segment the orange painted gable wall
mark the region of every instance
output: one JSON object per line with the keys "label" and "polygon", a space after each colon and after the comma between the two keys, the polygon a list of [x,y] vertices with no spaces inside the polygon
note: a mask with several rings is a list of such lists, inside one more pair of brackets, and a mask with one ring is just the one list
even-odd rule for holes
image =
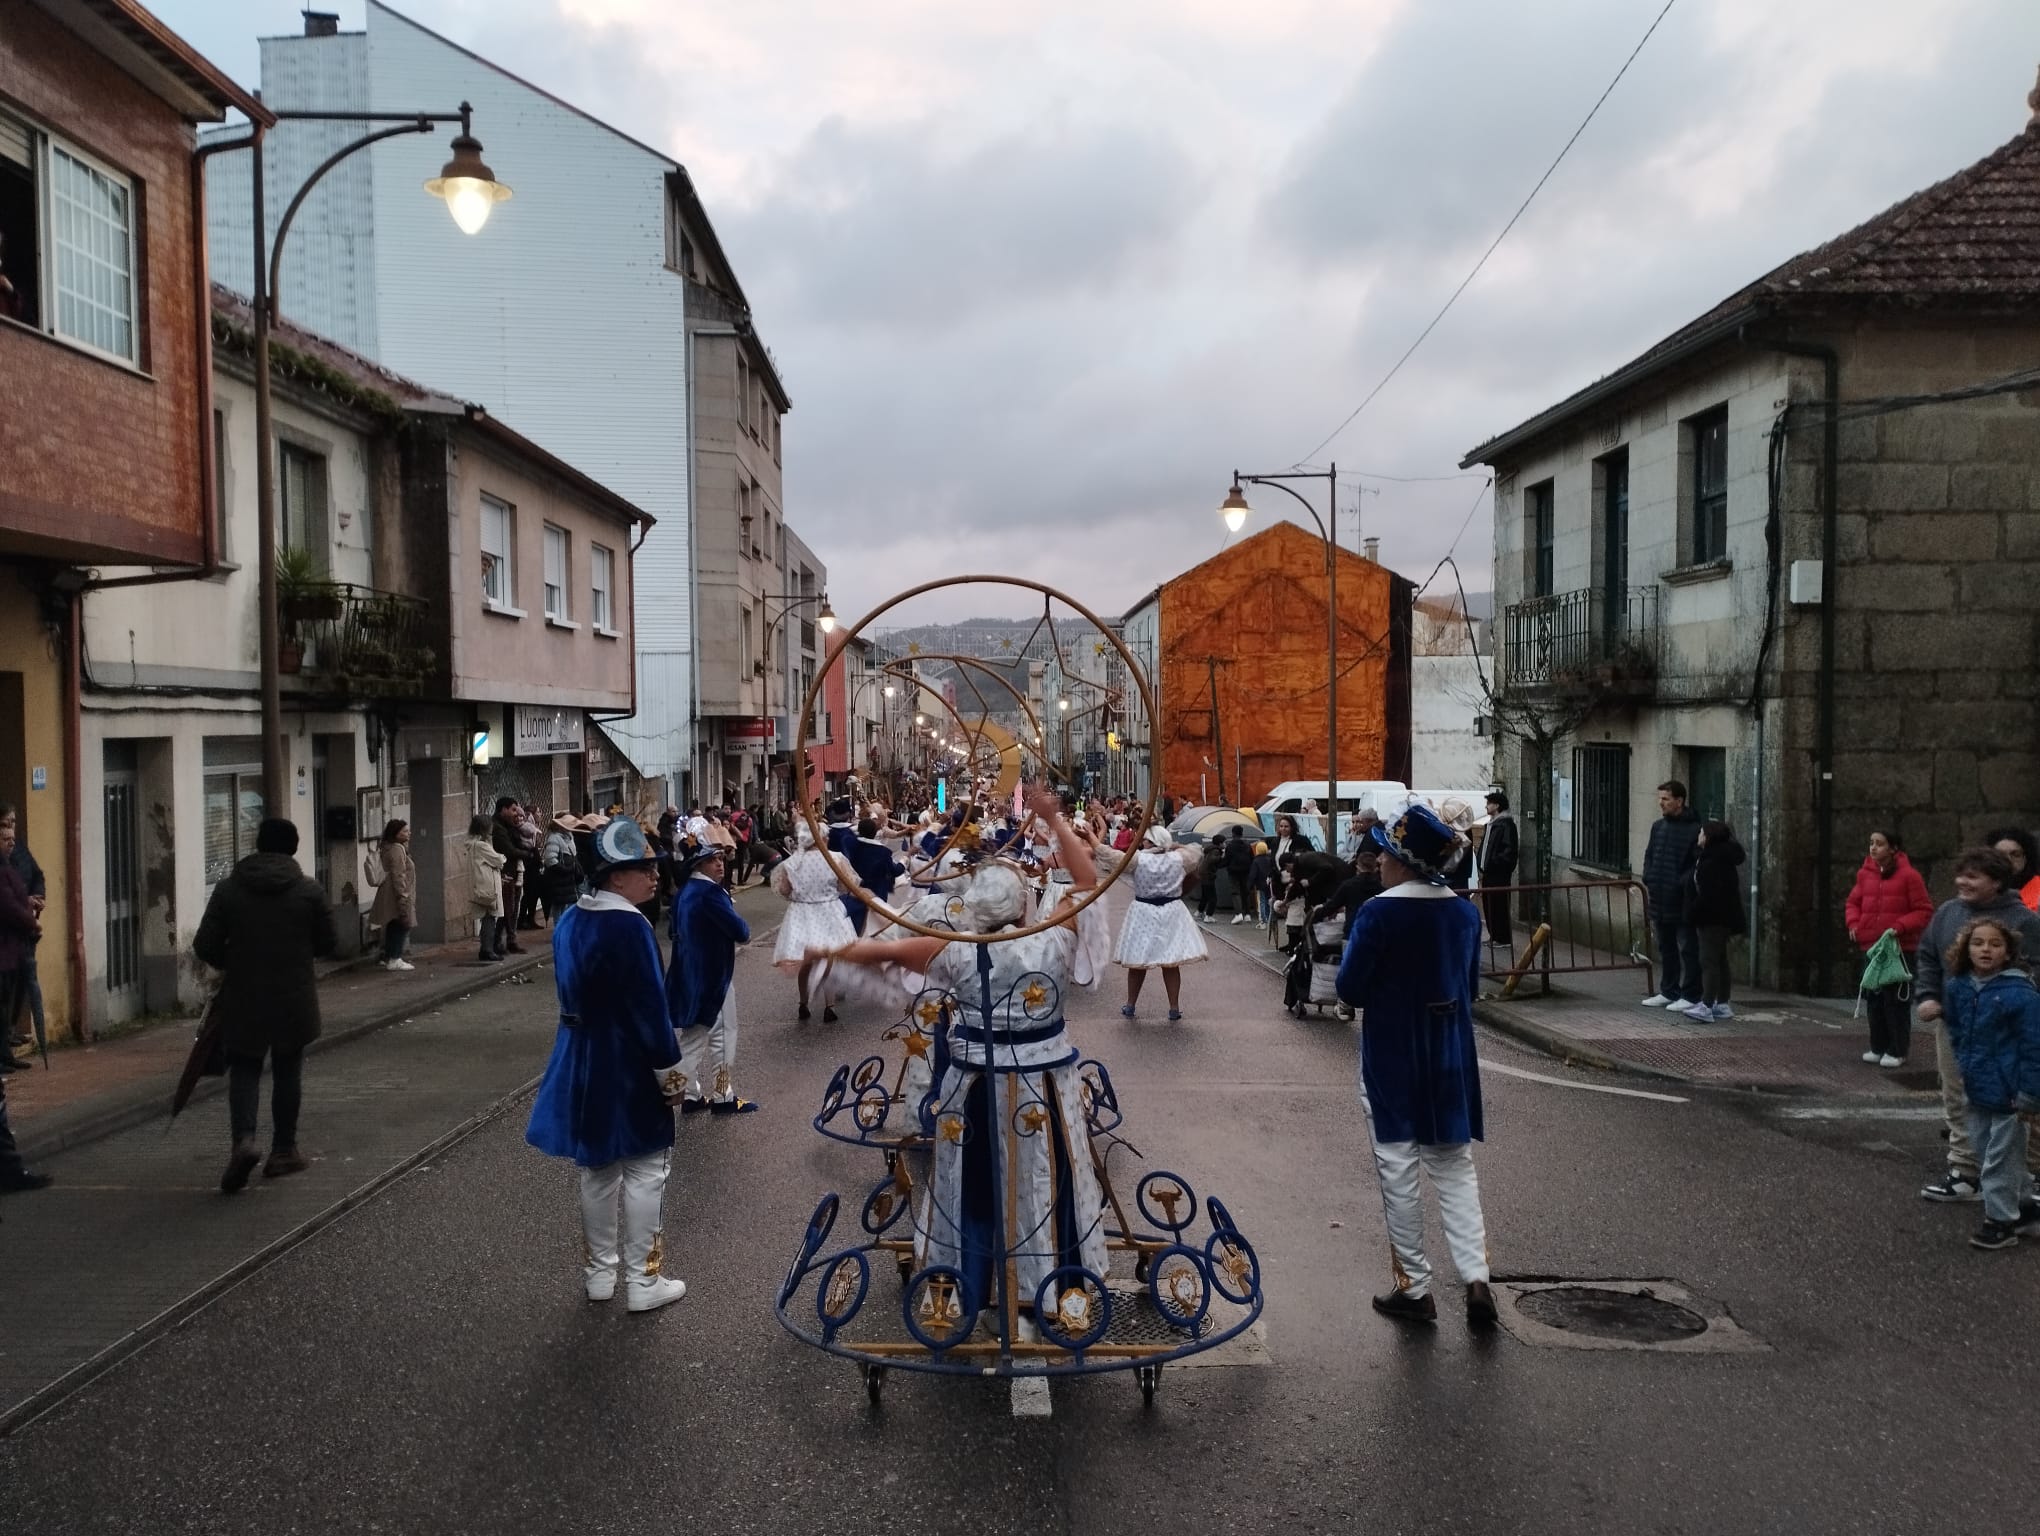
{"label": "orange painted gable wall", "polygon": [[[1158,745],[1162,782],[1182,802],[1198,798],[1200,779],[1214,800],[1220,784],[1212,735],[1209,657],[1218,657],[1217,686],[1226,798],[1233,804],[1254,804],[1282,779],[1326,777],[1326,588],[1323,541],[1292,523],[1277,523],[1163,585],[1159,600],[1160,657]],[[1342,550],[1338,575],[1340,620],[1339,649],[1340,779],[1384,778],[1392,574],[1385,568]],[[1235,779],[1235,748],[1244,769],[1244,792]]]}

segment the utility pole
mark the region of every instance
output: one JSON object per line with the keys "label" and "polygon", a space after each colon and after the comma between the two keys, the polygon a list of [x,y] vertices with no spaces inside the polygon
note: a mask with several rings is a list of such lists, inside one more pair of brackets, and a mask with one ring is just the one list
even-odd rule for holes
{"label": "utility pole", "polygon": [[1222,739],[1216,674],[1219,658],[1208,655],[1207,660],[1211,706],[1213,753],[1218,775],[1218,801],[1222,804],[1226,803],[1226,796]]}

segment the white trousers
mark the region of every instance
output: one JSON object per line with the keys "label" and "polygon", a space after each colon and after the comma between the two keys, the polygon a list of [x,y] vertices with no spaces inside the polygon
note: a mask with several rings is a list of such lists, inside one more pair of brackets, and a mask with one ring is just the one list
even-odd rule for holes
{"label": "white trousers", "polygon": [[[624,1278],[635,1285],[657,1278],[663,1266],[662,1204],[670,1167],[670,1149],[661,1152],[580,1170],[580,1196],[584,1234],[585,1277],[591,1281],[622,1266]],[[619,1229],[619,1196],[622,1220]]]}
{"label": "white trousers", "polygon": [[727,1103],[736,1098],[731,1077],[737,1045],[737,1020],[733,984],[726,994],[716,1021],[710,1025],[685,1028],[678,1035],[681,1053],[680,1066],[687,1079],[686,1098],[699,1102],[705,1097]]}
{"label": "white trousers", "polygon": [[[1372,1140],[1396,1287],[1415,1298],[1428,1294],[1432,1271],[1424,1246],[1425,1215],[1418,1169],[1428,1175],[1437,1197],[1446,1240],[1461,1281],[1467,1284],[1490,1279],[1483,1218],[1470,1143],[1428,1144]],[[1372,1136],[1373,1116],[1362,1095]]]}

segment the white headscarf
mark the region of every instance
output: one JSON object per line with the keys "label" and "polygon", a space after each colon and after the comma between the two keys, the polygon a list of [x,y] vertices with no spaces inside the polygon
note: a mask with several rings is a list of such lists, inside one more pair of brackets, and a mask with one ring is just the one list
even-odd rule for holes
{"label": "white headscarf", "polygon": [[804,851],[815,847],[815,838],[811,827],[806,818],[796,818],[795,833],[797,850]]}
{"label": "white headscarf", "polygon": [[1021,921],[1026,909],[1027,888],[1019,873],[1009,865],[990,863],[979,867],[962,899],[976,932],[991,932]]}
{"label": "white headscarf", "polygon": [[1171,831],[1164,826],[1150,825],[1143,835],[1143,841],[1148,847],[1162,851],[1167,851],[1173,848],[1175,840]]}

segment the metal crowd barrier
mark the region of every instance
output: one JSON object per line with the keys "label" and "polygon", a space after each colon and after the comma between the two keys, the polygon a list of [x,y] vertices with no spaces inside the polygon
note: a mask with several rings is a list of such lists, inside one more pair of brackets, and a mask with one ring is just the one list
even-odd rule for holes
{"label": "metal crowd barrier", "polygon": [[[1559,882],[1479,888],[1470,893],[1484,917],[1483,977],[1503,983],[1503,996],[1512,996],[1524,978],[1535,976],[1548,995],[1552,975],[1604,972],[1642,971],[1646,994],[1655,988],[1649,949],[1648,895],[1639,880],[1620,880]],[[1493,941],[1489,902],[1506,898],[1515,944],[1508,948]]]}

